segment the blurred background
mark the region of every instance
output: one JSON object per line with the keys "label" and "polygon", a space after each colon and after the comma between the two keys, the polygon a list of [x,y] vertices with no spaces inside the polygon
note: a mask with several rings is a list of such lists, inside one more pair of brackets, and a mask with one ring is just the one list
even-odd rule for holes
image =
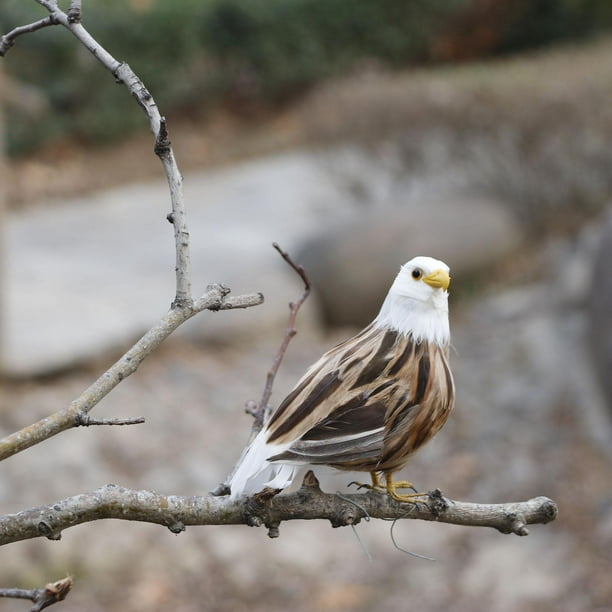
{"label": "blurred background", "polygon": [[[441,433],[403,471],[421,489],[441,488],[447,496],[468,501],[507,503],[545,494],[559,503],[559,519],[520,538],[482,529],[403,521],[393,528],[398,546],[437,560],[419,560],[394,548],[388,523],[371,521],[356,528],[370,559],[350,529],[333,530],[324,522],[282,524],[279,540],[247,527],[190,528],[180,536],[150,525],[105,520],[69,529],[58,543],[39,539],[0,548],[0,587],[37,587],[71,573],[77,583],[62,610],[356,611],[395,610],[416,606],[429,611],[611,611],[612,607],[612,335],[612,5],[605,0],[361,0],[133,0],[84,3],[84,24],[115,58],[128,62],[149,88],[166,118],[184,180],[196,296],[211,282],[225,282],[236,293],[264,291],[266,304],[242,312],[202,313],[175,334],[93,411],[99,417],[146,415],[145,426],[72,430],[5,461],[0,476],[0,513],[10,513],[94,489],[107,482],[182,495],[207,493],[223,480],[242,450],[251,426],[243,403],[258,396],[286,324],[287,302],[300,296],[300,283],[269,245],[276,240],[306,267],[316,290],[298,318],[299,331],[281,368],[272,400],[276,405],[314,358],[371,320],[399,266],[418,253],[444,259],[451,267],[452,364],[457,384],[457,409]],[[167,189],[144,117],[133,98],[61,27],[20,37],[0,65],[1,129],[5,155],[0,167],[2,265],[0,279],[0,431],[6,435],[69,404],[167,310],[174,296],[174,252]],[[5,0],[0,8],[0,33],[45,16],[35,1]],[[325,490],[346,490],[347,476],[317,471]],[[24,602],[1,600],[0,611],[25,610]]]}

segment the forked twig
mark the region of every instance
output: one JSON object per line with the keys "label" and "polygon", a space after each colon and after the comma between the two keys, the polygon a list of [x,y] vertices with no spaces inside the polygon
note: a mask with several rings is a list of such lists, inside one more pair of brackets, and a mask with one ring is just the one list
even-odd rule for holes
{"label": "forked twig", "polygon": [[33,602],[34,605],[30,608],[30,612],[37,612],[64,599],[72,588],[73,584],[72,578],[70,576],[55,582],[47,584],[44,588],[32,589],[20,589],[16,588],[0,589],[0,597],[19,599],[27,599]]}
{"label": "forked twig", "polygon": [[304,269],[301,265],[295,263],[289,254],[280,247],[275,241],[273,246],[283,258],[300,277],[304,284],[304,290],[298,301],[289,303],[290,313],[286,330],[283,339],[270,369],[267,374],[263,393],[259,404],[256,408],[251,404],[247,405],[247,412],[254,415],[253,429],[253,433],[258,432],[264,425],[275,378],[283,359],[291,339],[298,333],[295,327],[297,315],[301,306],[309,296],[311,289],[310,281]]}
{"label": "forked twig", "polygon": [[105,372],[68,406],[20,430],[0,439],[0,461],[26,449],[66,430],[82,424],[83,418],[109,393],[126,378],[135,372],[143,361],[172,333],[184,322],[204,309],[214,311],[255,306],[263,302],[263,296],[259,294],[250,294],[233,297],[228,295],[229,289],[221,284],[207,286],[206,293],[194,301],[192,305],[172,309]]}
{"label": "forked twig", "polygon": [[4,53],[11,47],[18,36],[52,25],[61,25],[73,34],[77,39],[136,99],[148,118],[150,128],[155,138],[154,151],[161,161],[168,181],[172,208],[170,219],[174,227],[176,266],[176,291],[171,310],[156,326],[151,329],[95,382],[67,407],[0,440],[0,460],[22,451],[69,428],[85,425],[123,425],[139,423],[139,419],[93,419],[87,415],[95,405],[125,378],[134,372],[145,358],[171,333],[186,320],[204,309],[215,310],[249,307],[263,302],[262,294],[228,298],[229,289],[221,285],[210,286],[201,298],[194,300],[191,294],[190,242],[186,219],[181,175],[176,162],[167,129],[165,118],[161,116],[154,99],[141,80],[126,63],[117,60],[91,36],[81,23],[82,0],[71,0],[67,14],[59,8],[57,0],[35,0],[49,11],[48,17],[32,24],[16,28],[0,39],[0,53]]}
{"label": "forked twig", "polygon": [[0,37],[0,57],[3,57],[15,43],[16,38],[24,34],[31,33],[43,28],[55,25],[58,23],[53,14],[48,16],[37,21],[26,25],[16,27],[11,31]]}

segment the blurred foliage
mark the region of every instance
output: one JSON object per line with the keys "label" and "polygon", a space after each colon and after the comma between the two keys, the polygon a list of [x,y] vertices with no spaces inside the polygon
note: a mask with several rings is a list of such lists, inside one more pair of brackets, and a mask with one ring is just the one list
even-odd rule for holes
{"label": "blurred foliage", "polygon": [[[148,86],[165,114],[197,113],[220,104],[240,112],[282,103],[295,97],[316,82],[375,62],[392,68],[433,61],[447,61],[526,49],[536,46],[593,35],[612,26],[612,3],[607,0],[338,0],[106,0],[85,3],[85,26],[117,58],[127,61]],[[42,89],[54,113],[37,119],[14,111],[8,130],[10,153],[21,154],[58,139],[71,138],[93,143],[113,140],[144,124],[141,112],[122,87],[109,87],[109,75],[97,64],[96,60],[61,28],[54,27],[20,38],[5,60],[9,73]],[[44,9],[31,0],[3,0],[0,10],[0,32],[43,17]]]}
{"label": "blurred foliage", "polygon": [[498,51],[517,51],[552,43],[578,39],[609,30],[612,26],[612,3],[606,0],[516,0],[516,13],[518,17],[509,24],[499,47]]}
{"label": "blurred foliage", "polygon": [[350,69],[363,61],[374,60],[393,66],[425,60],[428,56],[430,41],[466,0],[412,0],[408,2],[393,0],[326,0],[231,0],[214,3],[202,25],[207,53],[224,63],[228,70],[224,73],[230,81],[224,85],[230,88],[240,87],[238,93],[274,101],[291,96],[313,82]]}

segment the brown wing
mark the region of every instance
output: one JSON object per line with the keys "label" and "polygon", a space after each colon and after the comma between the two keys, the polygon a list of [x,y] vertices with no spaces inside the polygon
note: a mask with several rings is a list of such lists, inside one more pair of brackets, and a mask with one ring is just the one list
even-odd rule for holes
{"label": "brown wing", "polygon": [[455,394],[453,378],[448,364],[447,351],[435,345],[426,343],[419,346],[412,365],[407,366],[404,376],[413,376],[412,396],[407,396],[393,406],[389,406],[385,419],[385,433],[382,452],[376,469],[382,471],[395,471],[402,468],[409,457],[434,436],[445,423],[453,407]]}
{"label": "brown wing", "polygon": [[275,412],[267,427],[269,433],[267,442],[273,444],[290,444],[289,449],[269,459],[315,464],[326,464],[348,469],[376,470],[389,445],[395,447],[398,436],[393,432],[403,429],[419,411],[419,403],[427,393],[429,376],[432,370],[428,344],[414,344],[411,339],[391,330],[380,329],[371,325],[356,336],[332,349],[313,365]]}

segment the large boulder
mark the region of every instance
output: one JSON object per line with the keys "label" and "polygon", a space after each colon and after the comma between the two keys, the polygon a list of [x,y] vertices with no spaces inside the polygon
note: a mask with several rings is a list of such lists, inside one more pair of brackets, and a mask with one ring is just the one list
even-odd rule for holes
{"label": "large boulder", "polygon": [[451,289],[461,286],[462,280],[489,268],[516,250],[521,243],[522,234],[517,223],[504,205],[494,200],[472,197],[431,199],[389,208],[381,208],[332,223],[303,244],[297,260],[305,266],[320,300],[324,320],[331,325],[363,325],[375,315],[400,265],[417,255],[428,255],[445,261],[451,268],[451,274],[454,279]]}
{"label": "large boulder", "polygon": [[610,409],[612,410],[612,256],[612,210],[607,216],[603,231],[601,241],[596,256],[593,269],[593,278],[589,300],[590,315],[589,320],[591,350],[595,368],[597,372]]}

